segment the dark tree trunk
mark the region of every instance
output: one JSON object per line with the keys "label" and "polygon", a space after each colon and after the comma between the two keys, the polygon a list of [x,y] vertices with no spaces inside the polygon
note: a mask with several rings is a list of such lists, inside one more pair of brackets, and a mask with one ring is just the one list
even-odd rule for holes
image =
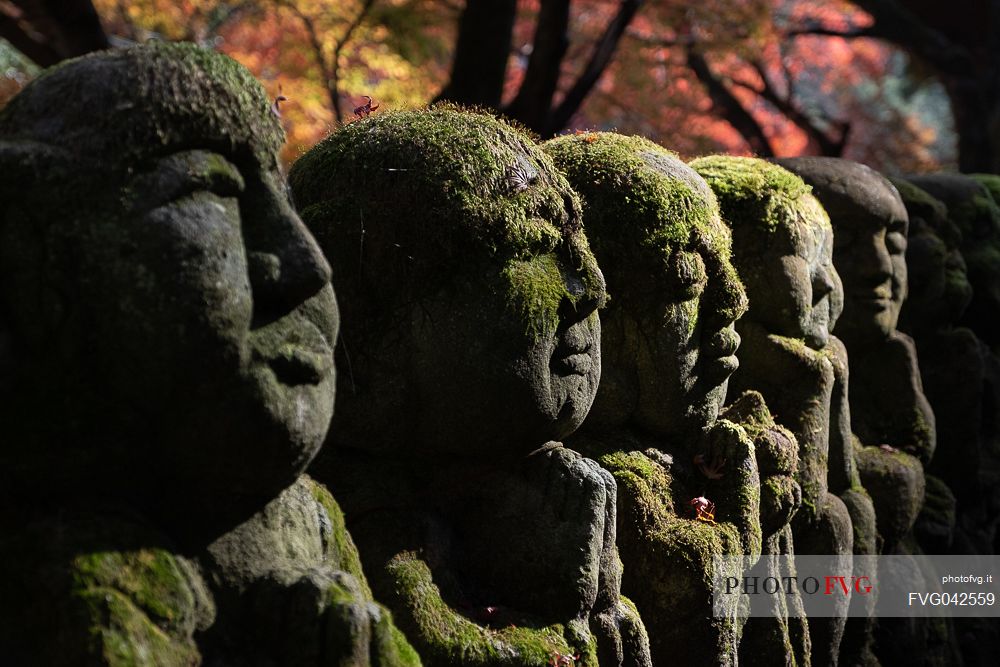
{"label": "dark tree trunk", "polygon": [[524,80],[514,99],[505,109],[500,107],[517,3],[510,0],[468,0],[459,25],[459,37],[453,64],[451,80],[436,98],[500,109],[547,139],[568,124],[611,61],[618,44],[627,27],[643,3],[643,0],[619,0],[617,13],[594,46],[582,72],[569,86],[562,87],[567,92],[558,105],[554,104],[569,43],[569,25],[571,0],[542,0],[531,54]]}
{"label": "dark tree trunk", "polygon": [[40,66],[47,67],[66,59],[109,47],[108,37],[90,0],[10,0],[8,7],[0,7],[0,36],[8,41],[23,54]]}
{"label": "dark tree trunk", "polygon": [[747,142],[752,152],[761,157],[774,157],[774,152],[759,123],[743,106],[722,81],[715,76],[703,54],[688,47],[687,54],[687,65],[705,87],[717,112],[739,132]]}
{"label": "dark tree trunk", "polygon": [[508,115],[519,120],[536,132],[544,136],[551,134],[548,125],[553,98],[557,88],[562,62],[569,45],[568,29],[569,23],[570,0],[543,0],[534,34],[533,47],[525,77],[516,97],[505,110]]}
{"label": "dark tree trunk", "polygon": [[[946,78],[944,82],[950,98],[958,141],[960,172],[985,172],[1000,173],[1000,91],[997,82],[983,81],[981,77],[962,77]],[[1000,76],[999,70],[995,76]]]}
{"label": "dark tree trunk", "polygon": [[508,57],[510,53],[512,34],[516,13],[516,0],[470,0],[461,16],[458,36],[450,81],[436,98],[463,104],[487,106],[493,108],[500,108]]}

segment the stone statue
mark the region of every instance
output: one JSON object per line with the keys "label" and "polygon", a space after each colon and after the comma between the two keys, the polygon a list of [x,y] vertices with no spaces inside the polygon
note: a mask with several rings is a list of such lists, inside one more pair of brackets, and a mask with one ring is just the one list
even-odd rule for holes
{"label": "stone statue", "polygon": [[899,328],[912,336],[919,355],[922,381],[936,418],[937,447],[926,477],[925,504],[914,530],[920,544],[927,553],[949,553],[952,547],[956,518],[956,499],[952,487],[967,500],[981,497],[982,488],[977,475],[969,472],[982,470],[981,452],[984,366],[979,341],[971,330],[956,325],[970,303],[973,293],[967,277],[965,262],[959,250],[962,234],[948,218],[947,209],[941,201],[904,179],[894,177],[893,182],[906,206],[910,222],[907,245],[908,295],[900,314]]}
{"label": "stone statue", "polygon": [[[862,486],[853,460],[846,349],[830,332],[843,309],[843,288],[833,264],[834,235],[826,212],[801,179],[776,164],[753,158],[709,156],[690,163],[716,192],[724,219],[733,229],[734,264],[746,287],[750,303],[749,311],[736,325],[742,341],[740,368],[730,381],[730,390],[758,390],[798,440],[799,476],[804,502],[793,520],[794,550],[780,551],[777,545],[792,544],[791,536],[774,536],[778,541],[770,553],[841,555],[846,562],[852,554],[871,555],[875,553],[875,518],[873,504]],[[813,665],[870,663],[871,622],[858,618],[845,622],[848,609],[846,599],[839,617],[809,619]],[[854,568],[856,576],[875,576],[860,559]],[[796,650],[797,664],[810,663]],[[859,598],[854,603],[865,609],[865,602]]]}
{"label": "stone statue", "polygon": [[295,201],[330,261],[345,323],[338,348],[338,409],[327,446],[314,467],[315,474],[337,491],[377,598],[387,604],[428,665],[525,666],[559,664],[650,665],[648,639],[634,607],[619,596],[620,564],[615,546],[616,481],[597,464],[558,443],[576,429],[590,410],[601,372],[599,308],[607,299],[603,277],[582,233],[580,200],[530,138],[492,116],[445,107],[374,115],[339,129],[295,163],[290,175]]}
{"label": "stone statue", "polygon": [[[777,161],[808,183],[829,214],[834,230],[834,263],[844,283],[845,308],[833,331],[843,341],[849,354],[851,427],[861,441],[854,451],[863,485],[874,502],[881,553],[903,555],[920,552],[911,531],[925,501],[925,467],[933,456],[936,441],[934,414],[924,394],[914,341],[895,328],[908,289],[905,258],[908,215],[896,188],[879,173],[859,163],[833,158],[791,158]],[[926,653],[930,646],[944,639],[935,635],[938,625],[920,620],[914,623],[893,619],[880,619],[876,631],[876,655],[888,665]],[[916,564],[904,558],[905,570],[917,573]]]}
{"label": "stone statue", "polygon": [[[959,527],[953,549],[957,552],[995,553],[1000,543],[1000,531],[996,531],[995,524],[1000,512],[1000,436],[995,416],[1000,410],[1000,328],[996,314],[1000,308],[1000,265],[997,260],[1000,249],[1000,208],[996,199],[1000,194],[1000,177],[992,175],[931,174],[909,177],[910,181],[946,205],[949,225],[957,229],[950,236],[958,235],[958,245],[967,267],[967,276],[972,288],[972,297],[968,307],[957,321],[956,332],[972,330],[978,340],[978,352],[974,352],[967,334],[952,334],[962,338],[967,356],[963,367],[968,371],[978,363],[980,369],[968,378],[957,372],[933,380],[940,383],[940,401],[954,401],[954,426],[966,432],[976,429],[980,455],[974,461],[964,462],[957,454],[935,457],[931,467],[947,481],[958,498]],[[959,377],[962,381],[962,393],[982,391],[981,419],[977,421],[975,415],[977,407],[959,402],[957,396],[949,395],[948,383],[954,384]],[[965,420],[958,421],[958,410],[965,412]],[[970,440],[964,439],[962,452],[968,449]]]}
{"label": "stone statue", "polygon": [[8,433],[0,450],[0,486],[6,520],[0,555],[8,581],[0,606],[0,654],[18,664],[194,665],[365,664],[418,665],[420,660],[372,598],[339,509],[325,488],[301,474],[325,438],[334,402],[333,350],[339,320],[328,265],[286,197],[276,155],[284,135],[260,84],[243,67],[224,56],[186,44],[152,44],[70,60],[38,77],[1,111],[0,317],[10,352],[4,359],[2,409]]}
{"label": "stone statue", "polygon": [[989,187],[997,177],[939,173],[907,177],[909,181],[946,205],[949,218],[961,233],[961,251],[967,266],[968,279],[973,289],[972,300],[959,323],[971,329],[996,353],[1000,352],[1000,319],[996,315],[1000,310],[1000,206],[994,198]]}
{"label": "stone statue", "polygon": [[[713,614],[712,589],[715,556],[746,556],[751,566],[761,550],[760,483],[753,436],[774,436],[768,446],[777,459],[769,470],[792,470],[795,446],[785,432],[771,434],[773,423],[764,405],[742,406],[748,417],[756,416],[754,432],[720,416],[728,377],[738,365],[734,354],[740,342],[732,324],[746,309],[745,293],[729,260],[730,240],[712,193],[703,180],[672,153],[648,140],[609,133],[583,133],[550,140],[544,147],[584,200],[586,230],[608,279],[613,298],[602,317],[604,373],[595,403],[580,436],[569,441],[614,474],[619,492],[619,546],[624,566],[622,591],[634,601],[649,630],[654,664],[736,664],[742,620],[735,606]],[[795,489],[785,488],[785,521],[796,503]],[[745,563],[741,559],[726,575],[740,577]]]}
{"label": "stone statue", "polygon": [[838,158],[787,158],[776,162],[804,178],[829,214],[834,231],[834,263],[843,282],[845,295],[844,310],[833,332],[845,343],[849,356],[851,383],[850,403],[851,425],[863,445],[855,449],[862,482],[874,501],[882,553],[909,552],[900,543],[909,533],[924,501],[924,466],[931,460],[935,445],[935,420],[924,394],[913,340],[895,329],[907,288],[905,256],[908,215],[895,187],[879,173],[866,166]]}

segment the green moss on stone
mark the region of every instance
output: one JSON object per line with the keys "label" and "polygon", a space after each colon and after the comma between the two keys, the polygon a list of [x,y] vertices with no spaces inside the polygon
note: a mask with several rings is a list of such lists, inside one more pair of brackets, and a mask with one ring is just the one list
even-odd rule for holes
{"label": "green moss on stone", "polygon": [[890,182],[896,187],[911,217],[918,215],[929,221],[947,219],[948,208],[945,204],[925,191],[905,179],[899,178],[889,178]]}
{"label": "green moss on stone", "polygon": [[522,320],[528,323],[530,333],[537,336],[545,332],[556,330],[559,321],[558,308],[564,298],[574,302],[576,298],[568,292],[565,281],[560,270],[557,258],[552,254],[548,254],[530,261],[514,259],[506,265],[503,274],[512,287],[510,295],[511,301],[508,305],[521,315]]}
{"label": "green moss on stone", "polygon": [[[284,142],[284,131],[262,86],[245,67],[223,54],[186,43],[152,42],[135,47],[103,51],[69,60],[47,70],[24,89],[0,113],[0,135],[17,140],[35,141],[58,149],[81,165],[99,161],[103,175],[110,168],[124,171],[133,168],[147,158],[196,147],[216,150],[227,155],[249,158],[268,166],[276,164],[278,150]],[[62,112],[58,123],[51,123],[52,108],[62,106],[70,98],[79,113]]]}
{"label": "green moss on stone", "polygon": [[[415,553],[405,552],[394,557],[388,565],[388,571],[415,627],[412,635],[420,638],[423,657],[428,665],[461,665],[469,667],[541,667],[549,665],[554,654],[572,655],[578,652],[592,655],[593,648],[589,641],[589,632],[572,631],[559,624],[541,627],[522,627],[512,626],[501,629],[484,628],[455,612],[442,600],[439,588],[434,584],[430,568]],[[587,638],[588,643],[581,645],[570,645],[574,636]],[[595,661],[582,663],[597,665]]]}
{"label": "green moss on stone", "polygon": [[360,294],[384,295],[372,309],[384,314],[397,304],[410,302],[443,283],[481,269],[488,262],[499,262],[509,282],[507,304],[529,318],[528,328],[537,332],[556,326],[559,299],[568,294],[564,285],[556,287],[555,256],[581,275],[586,296],[603,304],[607,297],[602,276],[581,229],[581,204],[567,182],[527,135],[511,125],[488,114],[442,105],[427,110],[384,113],[342,127],[296,161],[289,180],[301,215],[331,260],[338,294],[346,302],[362,301]]}
{"label": "green moss on stone", "polygon": [[794,232],[794,212],[808,203],[807,195],[811,194],[811,188],[798,176],[775,164],[758,158],[715,155],[694,159],[690,164],[711,186],[717,197],[725,219],[732,227],[749,225],[768,233],[773,232],[783,226]]}
{"label": "green moss on stone", "polygon": [[983,173],[968,174],[987,188],[995,201],[1000,203],[1000,175]]}
{"label": "green moss on stone", "polygon": [[702,180],[670,151],[642,137],[605,132],[590,132],[559,137],[542,144],[584,200],[586,226],[590,240],[606,274],[617,278],[611,289],[629,299],[651,294],[662,294],[665,281],[680,300],[694,285],[690,276],[682,276],[684,267],[671,265],[676,251],[707,250],[725,259],[720,266],[726,286],[717,290],[729,300],[721,305],[725,314],[737,318],[745,307],[741,285],[730,263],[731,241],[727,228],[720,223],[715,198]]}
{"label": "green moss on stone", "polygon": [[77,598],[89,609],[88,615],[92,622],[90,629],[90,655],[98,659],[99,663],[111,667],[192,667],[201,663],[201,658],[193,642],[177,642],[152,620],[126,596],[113,588],[95,587],[82,592]]}
{"label": "green moss on stone", "polygon": [[195,605],[195,601],[182,568],[176,557],[161,549],[144,549],[135,551],[115,551],[84,553],[77,556],[72,562],[75,590],[114,589],[124,594],[157,625],[173,633],[182,634],[190,632],[194,627],[191,612]]}
{"label": "green moss on stone", "polygon": [[988,191],[984,188],[981,193],[964,199],[949,206],[951,217],[963,234],[963,238],[972,239],[978,235],[977,220],[988,220],[994,228],[1000,223],[1000,208]]}
{"label": "green moss on stone", "polygon": [[347,529],[343,513],[336,501],[325,486],[304,474],[304,481],[308,484],[313,497],[325,511],[330,523],[329,535],[324,546],[329,564],[336,569],[344,571],[353,576],[359,584],[366,599],[372,601],[373,597],[366,578],[363,572],[359,553]]}

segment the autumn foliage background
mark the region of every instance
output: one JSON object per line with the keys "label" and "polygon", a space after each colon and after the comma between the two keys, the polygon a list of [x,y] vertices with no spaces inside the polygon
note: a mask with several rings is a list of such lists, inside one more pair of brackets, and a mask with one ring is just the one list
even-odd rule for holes
{"label": "autumn foliage background", "polygon": [[[518,96],[528,78],[532,95],[546,75],[541,68],[531,71],[533,54],[544,47],[558,52],[550,105],[554,111],[585,75],[600,43],[624,8],[632,11],[609,59],[579,104],[558,127],[529,122],[542,136],[577,129],[609,129],[645,135],[687,157],[714,152],[787,156],[805,154],[841,155],[893,173],[955,168],[959,160],[959,142],[951,100],[936,66],[889,39],[868,36],[878,17],[862,8],[866,3],[835,0],[704,0],[700,2],[616,0],[498,0],[484,4],[507,7],[513,18],[509,42],[503,42],[502,84],[497,91],[501,110],[534,118]],[[195,41],[227,53],[251,69],[274,97],[285,96],[280,112],[289,137],[284,157],[290,163],[338,124],[353,121],[353,110],[369,94],[381,110],[424,106],[454,90],[460,57],[474,76],[476,65],[456,46],[466,3],[459,0],[92,0],[103,28],[112,45],[154,39]],[[0,39],[0,105],[40,70],[27,57]],[[33,21],[29,0],[0,0],[0,18],[20,20],[22,29]],[[546,43],[541,32],[564,18],[565,25]],[[502,20],[492,30],[504,31]]]}

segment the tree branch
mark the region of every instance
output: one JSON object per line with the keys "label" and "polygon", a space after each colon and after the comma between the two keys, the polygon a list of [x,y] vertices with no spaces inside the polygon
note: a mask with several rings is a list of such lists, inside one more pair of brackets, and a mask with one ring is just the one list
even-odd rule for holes
{"label": "tree branch", "polygon": [[779,94],[768,76],[764,67],[759,61],[751,61],[751,65],[757,72],[763,83],[763,87],[759,89],[744,82],[734,80],[734,84],[752,91],[770,104],[794,124],[805,132],[810,141],[815,144],[822,156],[838,157],[842,155],[845,147],[850,126],[847,122],[829,121],[830,125],[837,129],[835,137],[830,135],[817,126],[815,121],[795,104],[790,93],[785,96]]}
{"label": "tree branch", "polygon": [[58,53],[50,46],[44,42],[44,37],[38,33],[25,30],[18,21],[4,13],[0,12],[0,37],[6,40],[23,55],[38,65],[44,67],[55,64],[61,59]]}
{"label": "tree branch", "polygon": [[533,40],[533,46],[524,79],[515,98],[504,111],[543,136],[548,136],[550,110],[558,82],[562,63],[569,45],[568,33],[570,9],[570,0],[542,0]]}
{"label": "tree branch", "polygon": [[27,57],[40,66],[47,67],[55,64],[64,59],[109,47],[108,38],[102,27],[95,9],[89,0],[8,0],[5,9],[0,9],[0,35]]}
{"label": "tree branch", "polygon": [[618,12],[607,28],[585,68],[553,113],[549,124],[550,134],[553,134],[566,126],[598,81],[610,62],[621,38],[642,4],[644,0],[623,0]]}
{"label": "tree branch", "polygon": [[975,58],[967,48],[954,42],[942,33],[921,20],[896,0],[851,0],[853,4],[868,12],[874,19],[874,24],[869,28],[870,36],[884,39],[895,44],[916,55],[938,69],[952,74],[965,75],[975,67]]}
{"label": "tree branch", "polygon": [[312,17],[301,10],[293,0],[279,0],[278,4],[287,8],[297,16],[305,27],[308,39],[328,94],[329,103],[338,123],[343,122],[343,112],[341,106],[339,84],[340,62],[340,54],[354,32],[361,24],[369,13],[376,0],[365,0],[360,11],[348,25],[342,37],[335,42],[333,51],[328,61],[324,55],[322,42]]}
{"label": "tree branch", "polygon": [[687,65],[706,88],[718,114],[733,126],[744,138],[754,153],[762,157],[774,157],[774,152],[770,143],[756,119],[744,108],[740,102],[712,71],[706,59],[701,53],[689,48],[687,52]]}
{"label": "tree branch", "polygon": [[342,113],[340,105],[339,80],[340,66],[340,56],[344,48],[354,32],[361,24],[370,12],[375,0],[365,0],[360,12],[348,26],[343,35],[335,44],[331,59],[331,78],[328,86],[331,96],[335,100],[334,107],[337,121],[342,123]]}
{"label": "tree branch", "polygon": [[336,74],[331,68],[323,52],[323,48],[314,23],[311,17],[304,13],[292,0],[279,0],[278,4],[287,8],[301,21],[306,31],[308,40],[327,92],[330,106],[334,112],[338,122],[343,121],[338,92],[338,83],[335,78]]}
{"label": "tree branch", "polygon": [[845,31],[841,31],[817,25],[815,26],[806,26],[789,30],[784,33],[786,37],[809,36],[818,36],[837,37],[847,39],[851,39],[869,37],[879,37],[871,28],[861,28]]}

